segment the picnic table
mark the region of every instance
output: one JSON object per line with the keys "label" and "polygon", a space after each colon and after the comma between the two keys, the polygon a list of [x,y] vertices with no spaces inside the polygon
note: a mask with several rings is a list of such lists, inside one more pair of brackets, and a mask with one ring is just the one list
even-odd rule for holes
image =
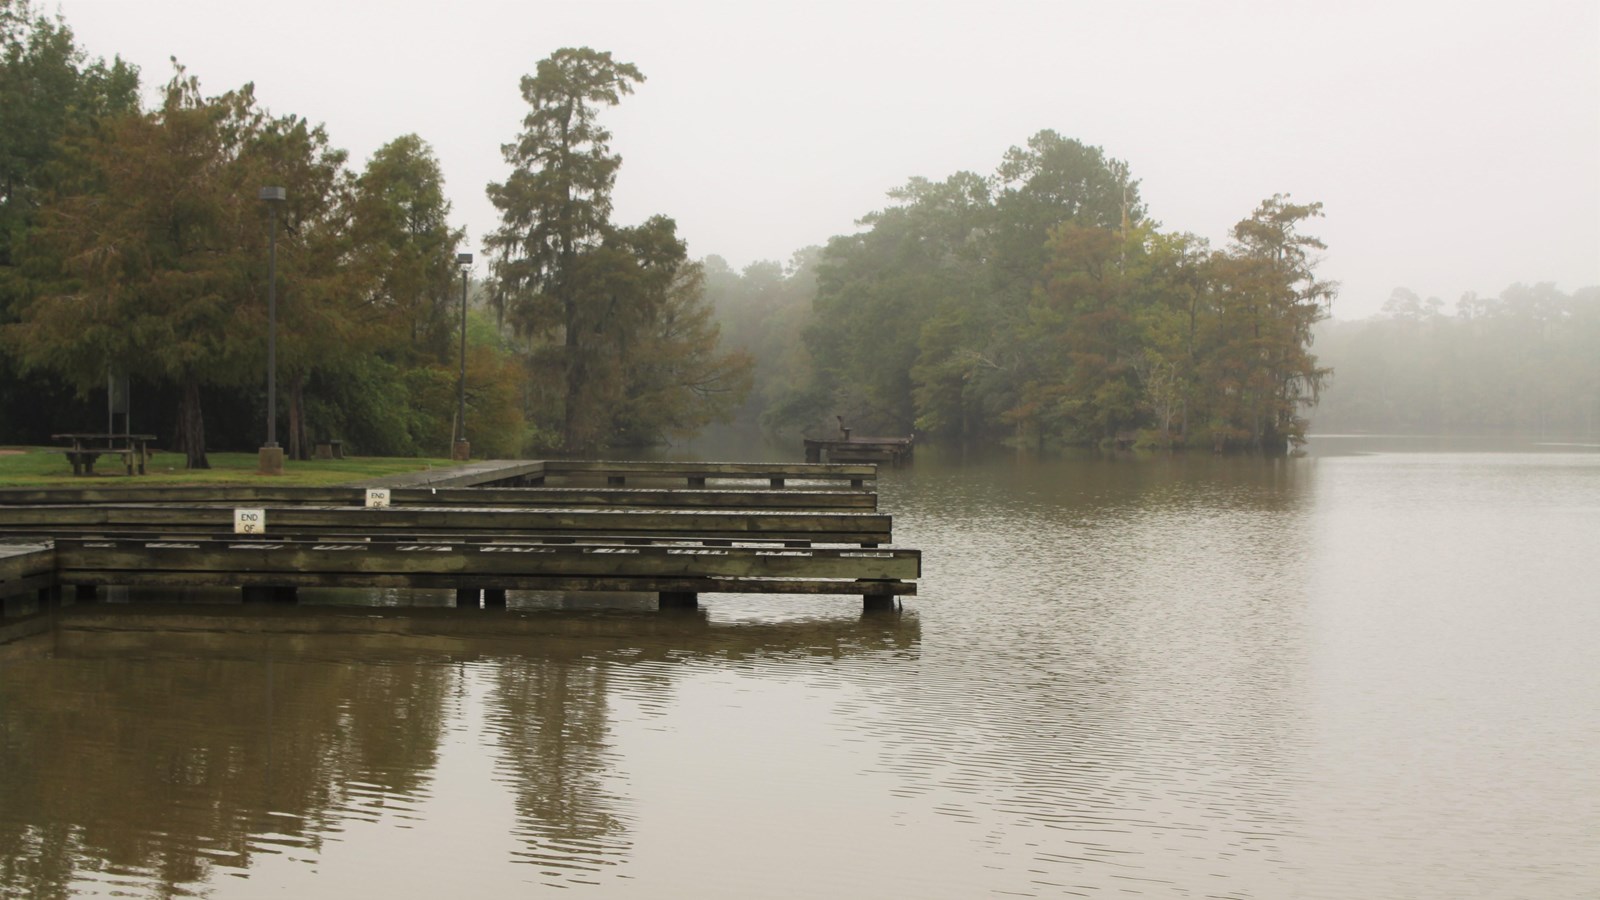
{"label": "picnic table", "polygon": [[64,452],[72,466],[74,476],[92,476],[94,472],[94,463],[102,455],[121,456],[126,475],[145,474],[150,445],[157,437],[146,434],[111,434],[67,433],[51,435],[53,440],[70,442],[71,447]]}

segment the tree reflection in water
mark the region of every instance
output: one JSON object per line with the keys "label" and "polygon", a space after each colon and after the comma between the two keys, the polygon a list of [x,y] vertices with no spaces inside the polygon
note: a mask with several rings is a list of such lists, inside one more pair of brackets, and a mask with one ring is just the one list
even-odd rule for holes
{"label": "tree reflection in water", "polygon": [[356,823],[424,815],[448,727],[464,715],[463,704],[482,703],[485,747],[515,807],[515,862],[532,863],[551,883],[586,883],[630,853],[626,796],[620,795],[607,712],[615,666],[629,666],[631,688],[670,689],[671,667],[631,665],[687,657],[906,651],[917,643],[915,619],[868,618],[714,627],[701,615],[542,612],[530,615],[419,609],[159,607],[133,605],[77,607],[62,613],[52,629],[0,646],[0,896],[65,897],[90,884],[124,895],[173,896],[201,892],[221,873],[247,874],[262,854],[315,863],[329,838]]}

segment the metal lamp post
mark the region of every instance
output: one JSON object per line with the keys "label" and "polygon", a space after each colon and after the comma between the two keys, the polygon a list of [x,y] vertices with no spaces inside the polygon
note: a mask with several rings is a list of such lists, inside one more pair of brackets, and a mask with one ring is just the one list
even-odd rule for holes
{"label": "metal lamp post", "polygon": [[267,378],[266,441],[260,450],[260,470],[262,474],[281,474],[283,470],[283,451],[276,439],[276,295],[275,258],[276,224],[278,208],[286,199],[285,187],[261,187],[258,198],[266,203],[270,211],[268,300],[269,316]]}
{"label": "metal lamp post", "polygon": [[461,267],[462,281],[461,320],[460,325],[460,373],[458,385],[457,435],[452,448],[452,460],[464,461],[470,458],[470,443],[466,440],[465,425],[465,392],[468,290],[469,268],[473,261],[473,253],[457,253],[456,262]]}

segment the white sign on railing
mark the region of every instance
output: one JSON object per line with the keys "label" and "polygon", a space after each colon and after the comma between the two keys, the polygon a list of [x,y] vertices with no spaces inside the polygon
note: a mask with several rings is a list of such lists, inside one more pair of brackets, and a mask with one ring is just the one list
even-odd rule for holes
{"label": "white sign on railing", "polygon": [[265,533],[266,524],[265,509],[236,509],[234,519],[234,530],[236,534],[261,534]]}
{"label": "white sign on railing", "polygon": [[370,488],[366,490],[366,502],[365,504],[367,508],[385,508],[389,507],[391,498],[389,489],[375,488]]}

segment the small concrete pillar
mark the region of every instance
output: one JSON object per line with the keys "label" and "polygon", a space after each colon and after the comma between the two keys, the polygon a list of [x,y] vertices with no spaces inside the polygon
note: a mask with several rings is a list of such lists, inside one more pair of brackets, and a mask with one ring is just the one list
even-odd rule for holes
{"label": "small concrete pillar", "polygon": [[465,440],[458,440],[453,443],[451,457],[452,461],[463,462],[470,460],[470,442]]}
{"label": "small concrete pillar", "polygon": [[267,475],[282,475],[284,471],[284,449],[280,446],[264,446],[259,449],[258,458],[258,474]]}

